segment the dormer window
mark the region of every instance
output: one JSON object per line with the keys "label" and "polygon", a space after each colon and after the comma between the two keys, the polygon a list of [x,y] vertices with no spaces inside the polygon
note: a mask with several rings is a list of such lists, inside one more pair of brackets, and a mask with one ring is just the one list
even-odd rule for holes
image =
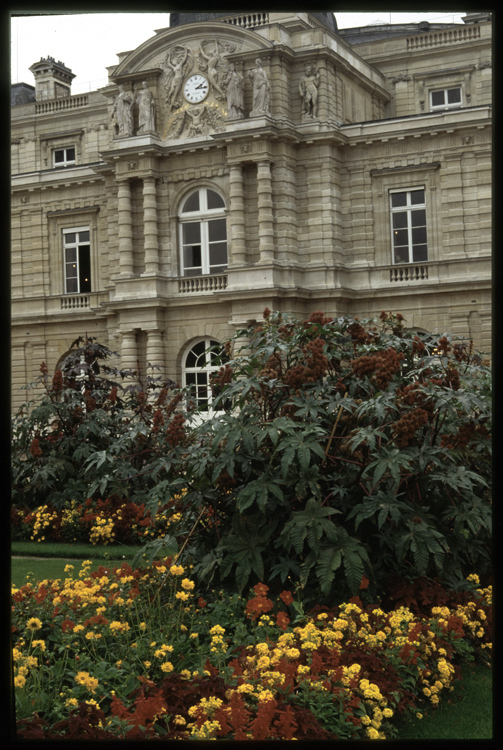
{"label": "dormer window", "polygon": [[67,147],[65,148],[60,148],[53,150],[53,167],[58,168],[75,165],[75,147]]}
{"label": "dormer window", "polygon": [[448,88],[430,91],[430,110],[450,109],[462,107],[462,100],[461,87]]}

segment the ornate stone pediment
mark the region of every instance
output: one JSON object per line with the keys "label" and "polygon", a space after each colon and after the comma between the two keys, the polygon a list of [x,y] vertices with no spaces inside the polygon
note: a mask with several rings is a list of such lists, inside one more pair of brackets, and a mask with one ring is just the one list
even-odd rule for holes
{"label": "ornate stone pediment", "polygon": [[243,116],[244,62],[239,60],[239,54],[261,53],[273,46],[255,33],[219,23],[214,22],[162,30],[157,35],[123,58],[111,77],[115,81],[128,85],[128,81],[139,81],[143,73],[148,74],[149,86],[154,96],[156,117],[156,129],[161,138],[169,140],[210,135],[225,130],[226,118],[239,119]]}

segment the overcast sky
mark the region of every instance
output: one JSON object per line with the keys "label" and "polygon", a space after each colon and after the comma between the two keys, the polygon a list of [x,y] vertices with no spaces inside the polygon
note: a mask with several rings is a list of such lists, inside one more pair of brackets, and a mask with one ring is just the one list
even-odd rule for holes
{"label": "overcast sky", "polygon": [[[11,79],[12,83],[23,82],[34,85],[34,79],[29,67],[41,58],[50,56],[68,66],[76,76],[72,84],[72,95],[96,89],[107,84],[108,77],[106,68],[118,64],[117,53],[132,50],[153,36],[155,31],[169,26],[169,13],[117,13],[46,15],[29,15],[15,16],[13,11],[11,22]],[[348,28],[381,22],[390,23],[418,22],[424,20],[441,23],[459,23],[466,12],[452,13],[388,13],[383,11],[372,13],[336,13],[338,28]]]}

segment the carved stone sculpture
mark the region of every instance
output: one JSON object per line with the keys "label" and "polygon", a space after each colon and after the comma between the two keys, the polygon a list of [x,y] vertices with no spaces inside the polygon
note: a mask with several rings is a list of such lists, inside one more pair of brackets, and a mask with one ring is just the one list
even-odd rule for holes
{"label": "carved stone sculpture", "polygon": [[138,91],[136,98],[136,102],[139,107],[139,122],[138,133],[150,132],[155,131],[155,101],[152,93],[148,88],[146,81],[142,83],[143,88]]}
{"label": "carved stone sculpture", "polygon": [[257,66],[248,73],[253,87],[253,108],[250,114],[251,117],[263,114],[270,114],[270,84],[266,73],[262,67],[261,59],[257,58],[255,62]]}
{"label": "carved stone sculpture", "polygon": [[305,75],[301,77],[299,84],[299,93],[302,99],[303,115],[313,118],[317,118],[318,104],[318,95],[319,73],[317,68],[313,68],[311,64],[307,64],[305,71]]}
{"label": "carved stone sculpture", "polygon": [[[201,45],[199,52],[200,56],[200,66],[201,70],[206,70],[208,78],[210,82],[216,91],[215,95],[217,99],[223,99],[225,95],[219,83],[219,67],[224,67],[225,64],[219,50],[218,39],[211,43],[215,46],[212,48],[208,55]],[[207,63],[207,65],[204,64],[204,59]]]}
{"label": "carved stone sculpture", "polygon": [[192,69],[193,65],[193,60],[191,50],[187,47],[178,47],[169,51],[165,60],[165,64],[168,69],[165,83],[166,95],[166,102],[170,105],[172,109],[182,105],[179,96],[183,81],[188,76]]}
{"label": "carved stone sculpture", "polygon": [[133,104],[133,97],[129,93],[125,91],[124,86],[120,84],[119,89],[119,93],[115,100],[114,107],[112,113],[112,119],[117,127],[118,136],[131,136],[133,133],[133,121],[131,109]]}
{"label": "carved stone sculpture", "polygon": [[231,62],[226,79],[226,87],[228,114],[228,118],[239,119],[244,118],[243,101],[244,79],[245,78],[236,71],[235,64]]}

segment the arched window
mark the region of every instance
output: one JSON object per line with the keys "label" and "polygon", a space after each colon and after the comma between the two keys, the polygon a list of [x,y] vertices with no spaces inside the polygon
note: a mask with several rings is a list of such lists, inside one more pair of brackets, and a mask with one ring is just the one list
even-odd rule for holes
{"label": "arched window", "polygon": [[227,267],[228,258],[227,253],[227,232],[225,210],[225,203],[221,196],[215,191],[205,187],[201,187],[189,194],[183,202],[180,214],[181,232],[180,244],[181,248],[181,267],[183,276],[196,276],[206,274],[219,274],[224,272]]}
{"label": "arched window", "polygon": [[192,404],[196,407],[206,411],[210,410],[213,397],[210,381],[211,374],[218,371],[221,365],[215,363],[216,358],[222,356],[223,348],[219,341],[206,337],[193,344],[184,356],[182,364],[183,374],[183,385],[189,387],[192,393]]}

